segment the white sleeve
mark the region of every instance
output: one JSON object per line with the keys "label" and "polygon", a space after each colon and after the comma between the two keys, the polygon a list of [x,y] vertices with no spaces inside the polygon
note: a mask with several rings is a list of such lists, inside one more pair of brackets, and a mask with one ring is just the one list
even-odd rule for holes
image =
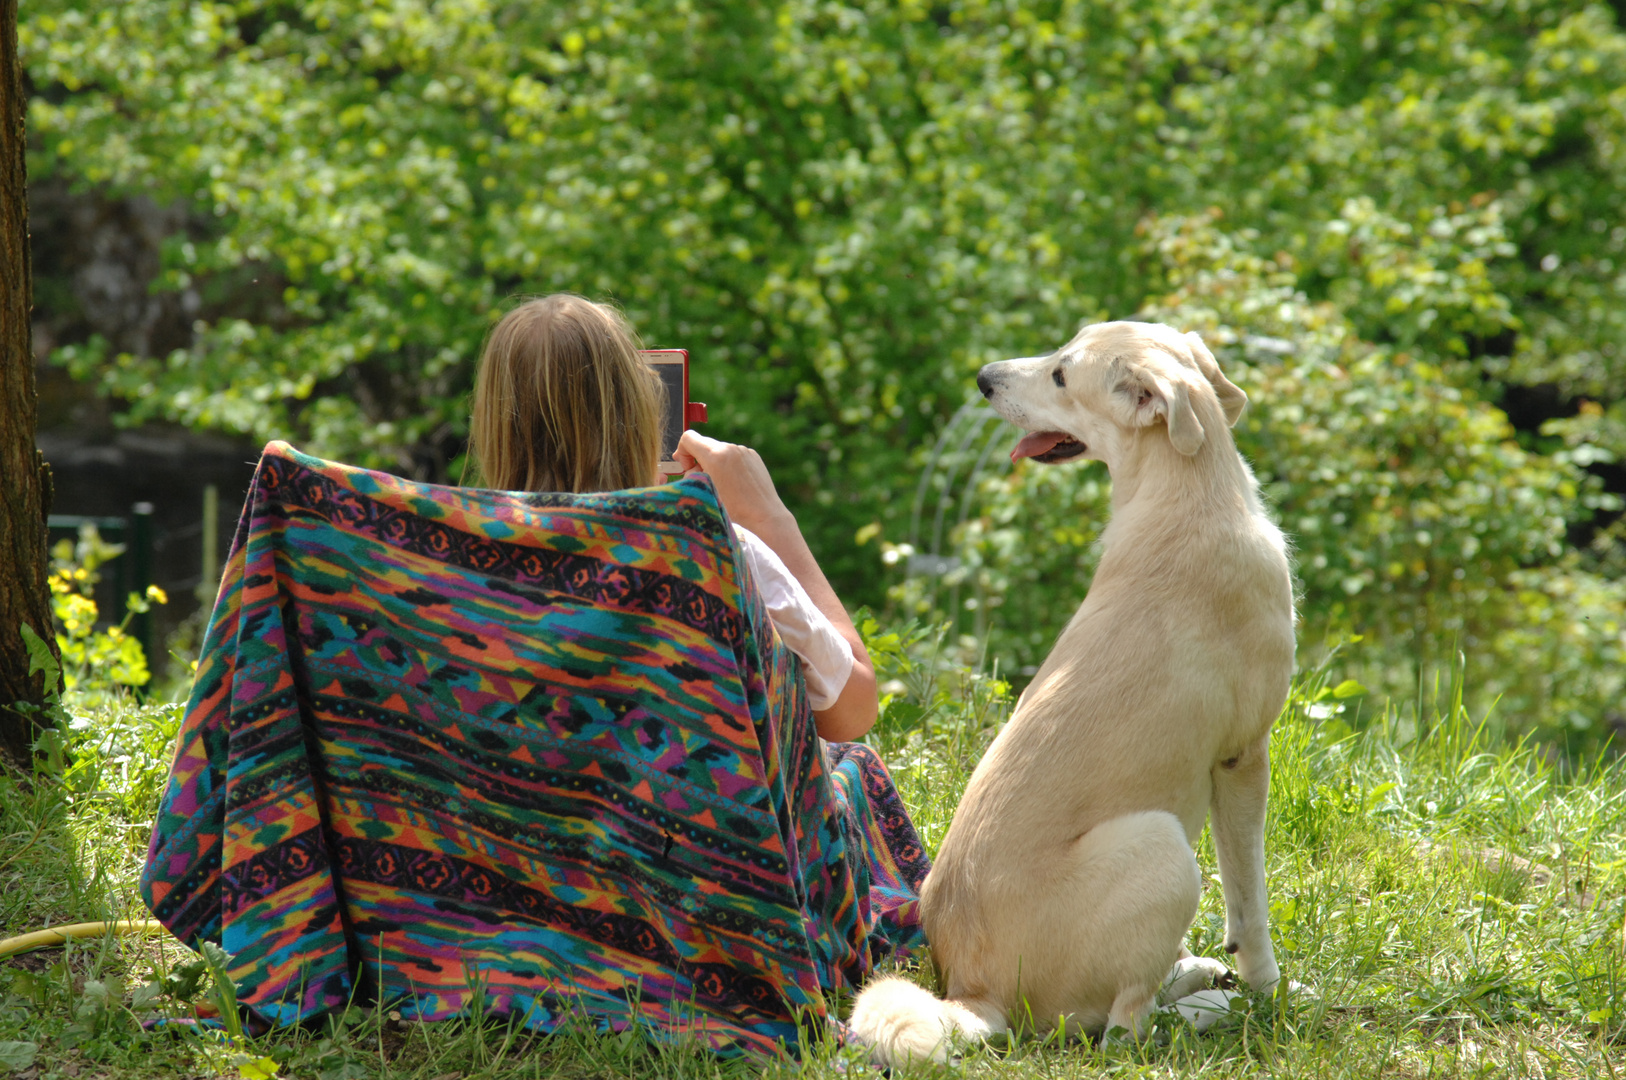
{"label": "white sleeve", "polygon": [[735,532],[764,601],[768,614],[782,641],[801,659],[811,708],[819,712],[833,705],[846,685],[855,663],[850,644],[837,630],[828,617],[815,606],[804,588],[774,551],[757,536],[739,525],[734,525]]}

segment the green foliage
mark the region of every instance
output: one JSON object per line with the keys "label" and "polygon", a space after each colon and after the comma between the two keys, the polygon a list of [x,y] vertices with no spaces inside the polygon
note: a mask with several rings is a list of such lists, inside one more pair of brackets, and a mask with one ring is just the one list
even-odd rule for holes
{"label": "green foliage", "polygon": [[61,675],[60,664],[47,643],[25,622],[19,628],[29,660],[29,676],[44,673],[44,685],[51,689],[55,688]]}
{"label": "green foliage", "polygon": [[[760,446],[834,577],[853,600],[878,601],[884,570],[859,528],[902,540],[904,487],[981,362],[1055,348],[1084,320],[1142,314],[1213,334],[1256,409],[1241,436],[1300,543],[1309,634],[1352,628],[1421,663],[1471,643],[1520,720],[1598,731],[1622,640],[1592,617],[1618,599],[1616,585],[1566,551],[1564,530],[1605,506],[1579,470],[1626,453],[1626,42],[1605,5],[1549,0],[1416,5],[1408,0],[924,2],[601,0],[545,6],[482,0],[303,0],[298,3],[36,0],[25,8],[20,42],[33,84],[31,170],[184,202],[196,224],[167,243],[162,289],[196,289],[205,315],[192,346],[169,356],[108,356],[96,342],[62,349],[58,359],[126,401],[129,415],[292,439],[311,451],[436,478],[457,474],[473,363],[484,331],[512,295],[568,289],[619,299],[650,343],[693,350],[696,396],[712,402],[713,432]],[[1017,471],[960,545],[983,582],[996,646],[1015,662],[1041,652],[1082,593],[1104,485]],[[1546,382],[1584,401],[1580,413],[1516,441],[1493,406],[1504,387]],[[1543,672],[1518,652],[1542,626],[1565,629]],[[1037,514],[1057,550],[1024,555],[1012,531]],[[1071,521],[1017,504],[1071,498]]]}
{"label": "green foliage", "polygon": [[38,1050],[38,1043],[31,1041],[12,1040],[0,1042],[0,1063],[10,1071],[20,1071],[32,1065]]}
{"label": "green foliage", "polygon": [[[1200,331],[1251,402],[1234,434],[1296,548],[1304,642],[1310,645],[1357,633],[1370,638],[1363,652],[1374,685],[1405,699],[1431,669],[1453,664],[1459,649],[1476,659],[1470,681],[1506,722],[1583,744],[1603,734],[1602,716],[1626,688],[1626,585],[1591,572],[1563,547],[1566,519],[1581,509],[1618,506],[1565,452],[1543,455],[1521,448],[1502,414],[1481,399],[1463,366],[1419,347],[1421,328],[1408,348],[1363,342],[1344,313],[1362,305],[1308,300],[1291,254],[1255,255],[1256,233],[1223,233],[1215,215],[1150,221],[1143,249],[1160,262],[1169,291],[1142,310],[1145,317]],[[1110,489],[1100,468],[1023,465],[983,481],[982,511],[957,537],[963,575],[983,602],[1045,615],[1037,621],[995,619],[994,652],[1036,664],[1078,595],[1056,596],[1055,581],[1085,581],[1093,568],[1093,544],[1108,515]],[[1465,321],[1480,306],[1482,274],[1393,268],[1443,263],[1473,266],[1495,233],[1495,203],[1488,203],[1473,227],[1427,228],[1438,244],[1462,234],[1471,248],[1463,257],[1373,254],[1385,281],[1412,281],[1417,292],[1432,290],[1429,309]],[[1359,235],[1370,221],[1369,205],[1355,203],[1335,219],[1307,230],[1306,248],[1325,251],[1325,237]]]}
{"label": "green foliage", "polygon": [[[84,525],[78,541],[61,540],[52,551],[52,569],[49,582],[56,624],[56,641],[61,659],[60,671],[66,690],[90,694],[116,694],[145,686],[152,679],[146,657],[138,640],[128,634],[125,629],[132,616],[148,611],[153,603],[168,603],[164,591],[156,585],[148,586],[144,594],[130,593],[125,600],[126,615],[119,624],[98,626],[100,612],[92,594],[100,578],[99,567],[124,552],[123,546],[105,543],[93,525]],[[54,687],[58,671],[47,650],[38,650],[30,643],[31,669],[48,669],[47,684]]]}

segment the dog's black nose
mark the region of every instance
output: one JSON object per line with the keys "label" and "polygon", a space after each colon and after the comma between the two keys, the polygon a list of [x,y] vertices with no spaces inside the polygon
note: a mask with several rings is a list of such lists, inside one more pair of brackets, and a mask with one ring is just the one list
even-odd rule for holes
{"label": "dog's black nose", "polygon": [[992,380],[985,369],[980,371],[977,377],[977,385],[979,390],[985,398],[990,398],[994,392],[994,385]]}

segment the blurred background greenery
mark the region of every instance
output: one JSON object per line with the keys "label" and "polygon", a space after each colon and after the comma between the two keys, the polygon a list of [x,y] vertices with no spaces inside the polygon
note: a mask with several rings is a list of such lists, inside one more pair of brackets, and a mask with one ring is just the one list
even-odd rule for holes
{"label": "blurred background greenery", "polygon": [[[1500,726],[1579,752],[1626,731],[1626,546],[1620,521],[1626,410],[1626,5],[1530,0],[1430,3],[1401,0],[993,0],[746,3],[727,0],[309,0],[283,3],[162,0],[24,0],[19,35],[29,78],[38,346],[43,361],[97,388],[119,425],[176,424],[454,483],[461,470],[473,366],[485,330],[515,298],[567,288],[620,303],[651,346],[691,349],[695,398],[711,403],[710,433],[759,447],[844,597],[903,615],[954,620],[966,644],[1016,676],[1038,661],[1086,589],[1111,490],[1101,466],[1006,466],[1002,429],[964,407],[981,363],[1055,349],[1085,321],[1138,316],[1201,332],[1252,402],[1237,435],[1298,551],[1304,663],[1336,639],[1362,637],[1343,657],[1375,692],[1418,703],[1458,666]],[[125,274],[126,316],[106,316],[112,268]]]}

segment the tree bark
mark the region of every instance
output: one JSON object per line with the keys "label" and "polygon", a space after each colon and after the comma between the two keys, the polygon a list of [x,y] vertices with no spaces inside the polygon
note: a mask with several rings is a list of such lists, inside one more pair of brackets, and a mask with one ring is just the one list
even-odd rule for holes
{"label": "tree bark", "polygon": [[25,131],[26,102],[18,59],[17,0],[0,0],[0,752],[27,763],[38,726],[49,721],[44,716],[11,708],[18,703],[41,703],[46,691],[42,674],[29,675],[29,656],[20,629],[25,623],[56,651],[47,581],[48,555],[47,519],[51,490],[50,472],[35,444],[37,409],[31,338],[31,281],[26,188]]}

